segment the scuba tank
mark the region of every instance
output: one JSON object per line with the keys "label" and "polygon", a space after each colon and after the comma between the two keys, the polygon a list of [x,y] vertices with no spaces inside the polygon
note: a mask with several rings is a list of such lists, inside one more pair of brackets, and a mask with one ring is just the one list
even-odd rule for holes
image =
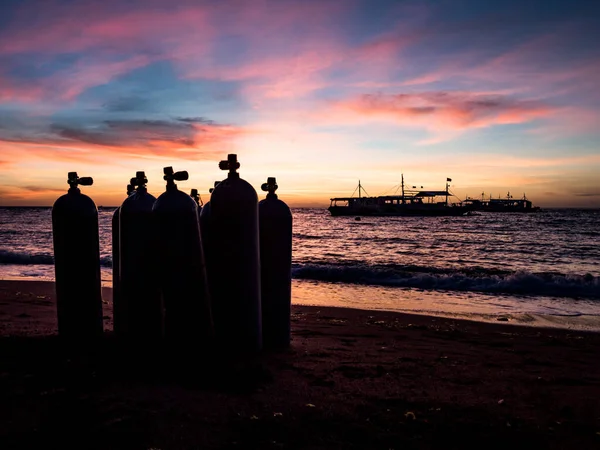
{"label": "scuba tank", "polygon": [[190,197],[196,202],[198,209],[199,216],[203,205],[201,198],[197,189],[191,189],[190,193]]}
{"label": "scuba tank", "polygon": [[163,334],[163,314],[159,287],[156,283],[156,266],[155,245],[156,235],[153,222],[152,208],[156,198],[147,191],[146,185],[148,181],[143,171],[138,171],[135,178],[131,178],[131,183],[136,189],[121,205],[119,216],[120,232],[120,262],[121,288],[125,325],[125,332],[128,340],[140,342],[159,341]]}
{"label": "scuba tank", "polygon": [[200,217],[203,203],[202,202],[201,198],[197,189],[191,189],[190,193],[190,197],[195,201],[198,209],[198,218],[200,224]]}
{"label": "scuba tank", "polygon": [[[210,213],[210,200],[202,205],[199,215],[200,224],[200,228],[203,245],[205,244],[204,238],[203,223],[205,223],[205,229],[208,225]],[[215,187],[221,182],[215,180],[214,187],[209,189],[209,194],[213,192]],[[192,193],[197,190],[193,189]],[[199,194],[198,197],[201,201]],[[206,254],[205,257],[206,259]]]}
{"label": "scuba tank", "polygon": [[101,289],[99,241],[98,210],[92,199],[80,192],[78,185],[88,186],[94,184],[91,177],[78,177],[77,172],[68,172],[69,192],[57,199],[52,208],[52,219],[57,303],[58,329],[59,335],[75,342],[102,337],[103,332],[103,319]]}
{"label": "scuba tank", "polygon": [[178,189],[174,181],[188,180],[188,172],[174,172],[172,167],[165,167],[164,172],[164,180],[166,180],[166,191],[157,198],[152,208],[152,212],[156,226],[158,259],[157,266],[158,271],[157,280],[160,286],[164,309],[164,328],[165,340],[175,348],[197,347],[208,343],[213,334],[213,328],[205,269],[199,230],[197,205],[191,197]]}
{"label": "scuba tank", "polygon": [[292,215],[288,206],[278,198],[275,192],[278,188],[275,178],[269,177],[266,183],[262,184],[261,189],[268,192],[267,197],[259,202],[260,257],[261,271],[261,298],[263,341],[265,348],[281,349],[289,346],[291,337],[290,330],[291,302],[292,227]]}
{"label": "scuba tank", "polygon": [[[214,299],[214,287],[217,281],[214,272],[214,266],[215,252],[219,250],[215,243],[212,233],[210,217],[210,200],[203,205],[203,206],[199,214],[199,220],[201,239],[206,270],[208,287],[210,295],[211,303]],[[209,194],[213,192],[215,188],[209,188]],[[216,180],[214,184],[215,187],[220,183]],[[211,308],[211,312],[214,308],[214,304]]]}
{"label": "scuba tank", "polygon": [[[123,319],[123,313],[121,301],[120,272],[120,257],[119,252],[120,248],[119,239],[119,216],[120,206],[113,213],[111,225],[112,225],[112,274],[113,296],[113,330],[116,335],[122,335],[124,332],[123,328],[124,324]],[[134,187],[130,183],[127,187],[127,196],[130,196],[134,192]]]}
{"label": "scuba tank", "polygon": [[211,273],[215,273],[211,290],[214,294],[213,305],[216,339],[226,350],[234,352],[255,352],[262,349],[260,293],[260,263],[258,235],[258,200],[256,192],[252,186],[240,177],[236,170],[240,167],[236,154],[229,154],[227,160],[220,162],[219,167],[223,170],[229,170],[228,177],[217,185],[212,193],[210,204],[210,216],[211,242],[215,249],[211,265]]}

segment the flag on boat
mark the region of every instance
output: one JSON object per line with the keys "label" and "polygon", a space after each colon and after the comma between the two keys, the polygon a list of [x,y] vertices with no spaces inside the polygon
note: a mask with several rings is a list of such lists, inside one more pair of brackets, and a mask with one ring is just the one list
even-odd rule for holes
{"label": "flag on boat", "polygon": [[447,182],[451,182],[453,180],[451,178],[447,178]]}

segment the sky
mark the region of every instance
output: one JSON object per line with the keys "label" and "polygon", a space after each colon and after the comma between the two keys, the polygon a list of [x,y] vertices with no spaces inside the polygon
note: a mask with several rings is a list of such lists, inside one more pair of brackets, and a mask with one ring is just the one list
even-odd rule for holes
{"label": "sky", "polygon": [[157,196],[164,191],[163,167],[189,171],[190,180],[178,183],[181,190],[198,189],[206,202],[213,182],[226,177],[217,164],[230,153],[236,153],[241,164],[240,175],[258,190],[267,177],[277,177],[279,196],[291,206],[327,207],[332,196],[350,196],[360,181],[370,196],[394,192],[404,174],[405,184],[443,190],[447,176],[457,197],[524,195],[541,207],[600,207],[600,1],[505,1],[251,0],[212,1],[190,0],[1,0],[0,5],[0,205],[50,205],[67,190],[67,171],[94,178],[94,186],[81,188],[99,205],[118,206],[124,199],[127,182],[139,169],[147,173],[149,191]]}

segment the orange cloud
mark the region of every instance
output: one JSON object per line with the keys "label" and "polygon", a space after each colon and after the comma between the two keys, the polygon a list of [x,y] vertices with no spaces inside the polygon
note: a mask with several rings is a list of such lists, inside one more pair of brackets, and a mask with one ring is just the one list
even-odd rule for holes
{"label": "orange cloud", "polygon": [[107,120],[87,126],[80,126],[65,124],[52,124],[43,134],[36,130],[31,134],[23,134],[12,137],[0,135],[0,142],[11,146],[11,153],[16,157],[18,152],[26,151],[28,155],[55,161],[78,161],[90,163],[106,163],[106,157],[117,154],[121,157],[131,156],[146,158],[178,158],[188,160],[199,160],[214,159],[221,156],[224,150],[235,140],[254,131],[247,128],[224,124],[218,124],[206,119],[181,117],[170,120]]}

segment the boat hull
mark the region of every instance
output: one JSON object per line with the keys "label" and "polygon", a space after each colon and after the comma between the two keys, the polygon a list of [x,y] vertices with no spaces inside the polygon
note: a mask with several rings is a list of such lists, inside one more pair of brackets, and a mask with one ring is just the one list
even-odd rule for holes
{"label": "boat hull", "polygon": [[368,208],[351,208],[344,206],[330,206],[328,209],[332,216],[370,216],[374,217],[395,216],[461,216],[471,210],[469,208],[457,206],[447,206],[436,208],[414,208],[410,207],[402,208],[400,204],[397,208],[390,209]]}
{"label": "boat hull", "polygon": [[485,212],[500,213],[538,213],[542,211],[539,207],[529,208],[490,208],[482,207],[480,208],[472,208],[473,211]]}

